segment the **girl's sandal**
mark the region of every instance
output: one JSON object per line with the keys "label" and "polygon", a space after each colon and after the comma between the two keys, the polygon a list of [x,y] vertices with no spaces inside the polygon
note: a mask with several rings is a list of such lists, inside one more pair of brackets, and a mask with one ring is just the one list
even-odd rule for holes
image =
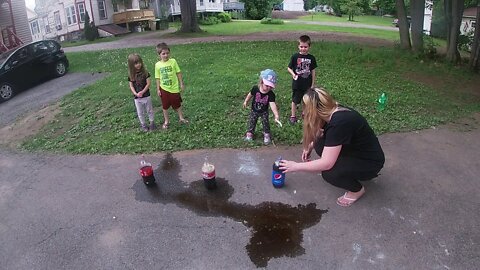
{"label": "girl's sandal", "polygon": [[165,130],[169,128],[169,124],[163,124],[162,126],[162,130],[163,129]]}
{"label": "girl's sandal", "polygon": [[188,120],[184,119],[183,120],[179,120],[180,123],[183,124],[187,124],[190,122]]}

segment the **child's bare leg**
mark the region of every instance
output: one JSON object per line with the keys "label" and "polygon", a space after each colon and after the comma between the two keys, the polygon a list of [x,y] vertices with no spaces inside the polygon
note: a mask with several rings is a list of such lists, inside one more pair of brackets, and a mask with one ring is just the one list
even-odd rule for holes
{"label": "child's bare leg", "polygon": [[297,105],[293,102],[291,104],[291,115],[292,117],[296,117],[296,109]]}
{"label": "child's bare leg", "polygon": [[180,107],[176,109],[177,112],[179,117],[179,121],[182,122],[186,122],[186,118],[185,120],[181,107]]}
{"label": "child's bare leg", "polygon": [[164,122],[163,126],[166,127],[168,127],[169,122],[169,118],[168,111],[169,110],[163,109]]}

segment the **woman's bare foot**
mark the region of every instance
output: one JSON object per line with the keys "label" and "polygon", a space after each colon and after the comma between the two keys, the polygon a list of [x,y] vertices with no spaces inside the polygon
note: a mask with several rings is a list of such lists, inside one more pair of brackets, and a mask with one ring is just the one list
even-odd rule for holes
{"label": "woman's bare foot", "polygon": [[363,196],[365,192],[365,188],[363,186],[360,191],[356,192],[352,192],[348,191],[342,196],[337,199],[337,204],[341,206],[346,207],[350,206],[355,202],[361,197]]}

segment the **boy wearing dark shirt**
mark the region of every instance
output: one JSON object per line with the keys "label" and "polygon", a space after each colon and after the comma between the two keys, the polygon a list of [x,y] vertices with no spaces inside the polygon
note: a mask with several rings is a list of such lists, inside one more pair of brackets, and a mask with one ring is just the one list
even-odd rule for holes
{"label": "boy wearing dark shirt", "polygon": [[299,52],[294,54],[291,58],[288,67],[288,71],[292,77],[292,95],[291,112],[290,123],[294,125],[297,121],[296,114],[297,107],[301,102],[303,96],[308,89],[314,86],[315,82],[315,69],[317,66],[316,59],[313,55],[309,54],[309,50],[311,45],[311,41],[310,37],[306,35],[301,35],[298,41],[298,46]]}

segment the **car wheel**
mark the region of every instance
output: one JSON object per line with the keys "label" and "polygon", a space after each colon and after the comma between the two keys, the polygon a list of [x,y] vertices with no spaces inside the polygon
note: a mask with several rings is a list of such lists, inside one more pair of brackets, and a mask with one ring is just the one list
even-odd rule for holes
{"label": "car wheel", "polygon": [[6,101],[12,98],[15,93],[15,89],[11,84],[5,83],[0,83],[0,101]]}
{"label": "car wheel", "polygon": [[54,74],[56,77],[60,77],[65,75],[67,71],[67,69],[65,63],[66,62],[60,61],[56,63],[54,69]]}

